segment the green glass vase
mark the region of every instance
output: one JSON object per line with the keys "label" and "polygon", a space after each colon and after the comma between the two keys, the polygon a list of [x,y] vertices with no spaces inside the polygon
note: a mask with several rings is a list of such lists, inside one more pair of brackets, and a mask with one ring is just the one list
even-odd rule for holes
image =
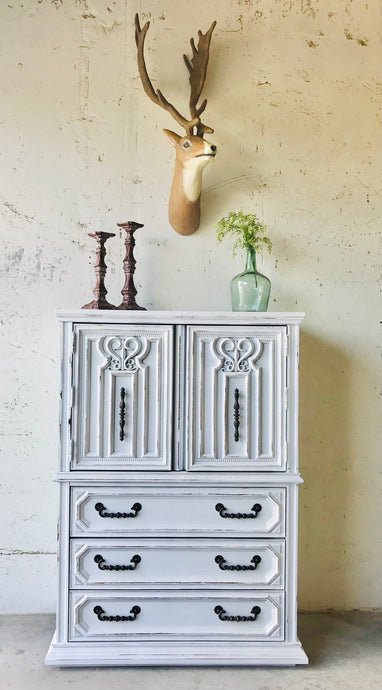
{"label": "green glass vase", "polygon": [[244,272],[234,277],[231,282],[231,302],[233,311],[267,311],[271,287],[271,282],[268,278],[257,271],[256,264],[256,251],[252,249],[247,251],[246,266]]}

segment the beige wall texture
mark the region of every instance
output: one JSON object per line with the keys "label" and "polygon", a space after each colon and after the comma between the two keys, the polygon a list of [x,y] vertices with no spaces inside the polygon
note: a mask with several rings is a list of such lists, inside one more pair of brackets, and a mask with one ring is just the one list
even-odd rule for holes
{"label": "beige wall texture", "polygon": [[[56,594],[55,555],[57,491],[53,481],[57,460],[59,345],[55,308],[79,308],[93,296],[94,241],[86,235],[97,230],[117,231],[117,237],[109,243],[107,286],[110,300],[119,303],[122,284],[123,241],[115,223],[132,219],[143,223],[136,245],[138,300],[150,309],[229,310],[229,280],[242,269],[244,257],[232,259],[230,242],[217,246],[214,223],[232,208],[256,212],[269,227],[274,246],[273,255],[263,257],[263,270],[272,279],[271,311],[306,311],[301,340],[301,468],[305,483],[301,490],[300,609],[381,608],[381,469],[380,270],[381,264],[380,217],[380,0],[113,0],[9,0],[0,4],[1,72],[0,146],[1,298],[1,524],[0,595],[2,612],[53,612]],[[208,99],[205,121],[216,130],[209,138],[218,146],[218,157],[204,172],[203,216],[200,230],[191,237],[178,237],[166,221],[174,154],[161,130],[178,126],[144,95],[137,73],[133,27],[135,11],[152,21],[147,41],[147,63],[154,82],[184,112],[188,101],[188,76],[181,55],[189,49],[189,39],[216,19],[205,91]]]}

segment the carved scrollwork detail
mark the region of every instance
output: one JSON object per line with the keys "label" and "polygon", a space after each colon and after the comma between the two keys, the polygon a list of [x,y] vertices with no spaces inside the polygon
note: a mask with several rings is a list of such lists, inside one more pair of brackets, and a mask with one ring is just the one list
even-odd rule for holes
{"label": "carved scrollwork detail", "polygon": [[150,349],[150,341],[144,338],[136,336],[130,336],[126,337],[114,335],[115,336],[106,336],[99,341],[99,346],[100,350],[107,360],[107,367],[112,371],[120,371],[135,372],[139,368],[143,368],[143,361],[147,355]]}
{"label": "carved scrollwork detail", "polygon": [[245,338],[221,337],[213,341],[213,351],[220,360],[218,368],[226,372],[236,372],[245,373],[254,368],[254,364],[262,352],[262,343],[255,338]]}

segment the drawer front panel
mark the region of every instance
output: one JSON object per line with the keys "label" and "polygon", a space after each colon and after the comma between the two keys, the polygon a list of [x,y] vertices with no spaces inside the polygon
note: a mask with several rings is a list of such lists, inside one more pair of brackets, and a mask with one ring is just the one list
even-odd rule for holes
{"label": "drawer front panel", "polygon": [[173,329],[169,326],[112,326],[77,326],[76,331],[77,348],[74,358],[74,403],[72,415],[73,437],[72,469],[171,469],[172,370],[173,366]]}
{"label": "drawer front panel", "polygon": [[285,327],[215,327],[188,327],[188,361],[190,376],[187,391],[187,446],[186,469],[194,470],[286,470],[286,421],[285,417],[287,336]]}
{"label": "drawer front panel", "polygon": [[229,492],[217,489],[201,489],[195,490],[177,489],[146,490],[142,492],[133,489],[93,487],[87,490],[77,487],[72,489],[71,504],[71,536],[80,536],[84,534],[103,537],[130,533],[136,536],[163,536],[167,535],[180,536],[180,533],[188,536],[205,535],[268,536],[285,536],[285,488],[261,489],[236,489]]}
{"label": "drawer front panel", "polygon": [[154,594],[138,591],[130,595],[80,592],[72,592],[70,596],[70,640],[75,641],[99,640],[144,639],[152,640],[180,636],[184,639],[207,636],[211,639],[240,639],[272,640],[279,641],[284,639],[284,595],[280,593],[265,593],[254,591],[244,593],[232,592],[228,595],[217,591],[200,593],[196,596],[194,592],[160,592]]}
{"label": "drawer front panel", "polygon": [[160,587],[191,586],[201,588],[217,584],[228,587],[237,586],[264,589],[282,589],[284,585],[285,550],[283,540],[273,540],[269,542],[259,540],[200,540],[192,539],[186,540],[176,539],[164,540],[124,540],[90,540],[86,542],[74,538],[71,542],[71,588],[120,588],[134,586]]}

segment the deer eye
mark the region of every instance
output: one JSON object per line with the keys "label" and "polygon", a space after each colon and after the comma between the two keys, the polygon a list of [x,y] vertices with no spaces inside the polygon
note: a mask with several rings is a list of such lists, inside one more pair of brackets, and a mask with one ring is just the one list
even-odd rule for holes
{"label": "deer eye", "polygon": [[185,149],[189,149],[191,147],[191,143],[188,139],[183,142],[182,147]]}

